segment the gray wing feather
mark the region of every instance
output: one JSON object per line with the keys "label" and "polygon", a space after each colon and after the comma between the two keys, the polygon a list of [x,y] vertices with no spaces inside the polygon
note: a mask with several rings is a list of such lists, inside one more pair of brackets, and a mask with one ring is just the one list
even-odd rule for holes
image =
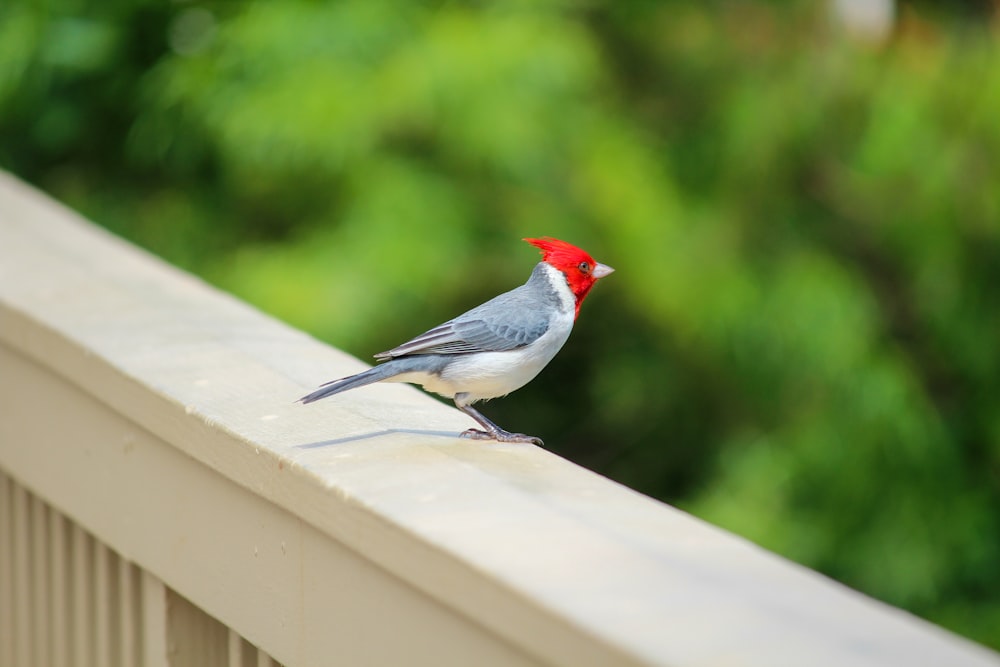
{"label": "gray wing feather", "polygon": [[407,355],[458,354],[487,351],[508,351],[530,344],[542,336],[548,329],[550,316],[529,290],[523,286],[499,296],[479,306],[392,349],[375,355],[376,359],[388,359]]}

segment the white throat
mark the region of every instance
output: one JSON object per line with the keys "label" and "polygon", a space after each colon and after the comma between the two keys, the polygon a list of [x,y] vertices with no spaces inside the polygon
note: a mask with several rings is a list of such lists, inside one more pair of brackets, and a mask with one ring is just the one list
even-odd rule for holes
{"label": "white throat", "polygon": [[570,288],[565,276],[562,272],[551,265],[543,262],[542,267],[553,293],[558,297],[560,305],[560,311],[564,313],[573,313],[575,317],[576,301],[575,296]]}

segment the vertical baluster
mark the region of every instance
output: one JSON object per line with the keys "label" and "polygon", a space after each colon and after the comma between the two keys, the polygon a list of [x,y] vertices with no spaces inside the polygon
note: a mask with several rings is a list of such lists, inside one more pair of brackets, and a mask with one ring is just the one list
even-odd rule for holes
{"label": "vertical baluster", "polygon": [[231,627],[228,631],[228,658],[227,663],[228,667],[243,667],[243,638],[236,632]]}
{"label": "vertical baluster", "polygon": [[14,528],[12,518],[12,491],[13,484],[9,477],[0,470],[0,665],[14,665],[14,638],[15,634],[14,615],[15,596],[13,591],[14,571],[13,547],[14,541]]}
{"label": "vertical baluster", "polygon": [[147,667],[170,667],[169,659],[167,597],[166,589],[163,583],[153,575],[146,571],[142,571],[142,613],[143,657],[142,664]]}
{"label": "vertical baluster", "polygon": [[93,615],[94,621],[94,643],[97,665],[111,667],[113,666],[110,649],[111,621],[111,599],[109,575],[109,551],[106,545],[95,538],[92,577],[94,584]]}
{"label": "vertical baluster", "polygon": [[13,575],[14,581],[13,628],[12,641],[14,648],[14,665],[20,667],[30,667],[33,663],[31,654],[30,621],[31,617],[30,590],[31,573],[30,568],[30,543],[29,502],[26,490],[19,484],[14,483],[12,501],[14,533],[13,538]]}
{"label": "vertical baluster", "polygon": [[33,660],[35,665],[48,665],[52,663],[49,651],[51,626],[49,604],[49,557],[47,521],[48,508],[39,496],[31,495],[30,512],[31,522],[32,558],[31,566],[32,610],[31,622],[32,626],[31,633]]}
{"label": "vertical baluster", "polygon": [[72,653],[77,667],[89,667],[95,665],[93,634],[93,612],[90,564],[91,560],[89,536],[79,524],[73,524],[72,543],[72,596],[73,600],[72,609],[73,640]]}
{"label": "vertical baluster", "polygon": [[120,557],[118,563],[118,568],[120,625],[119,630],[120,634],[119,651],[123,667],[137,667],[141,664],[137,637],[139,625],[137,621],[140,615],[140,609],[138,603],[138,592],[136,584],[136,568],[124,558]]}
{"label": "vertical baluster", "polygon": [[69,548],[66,536],[66,520],[60,513],[50,508],[49,519],[50,571],[51,580],[49,589],[50,599],[50,616],[51,628],[49,633],[52,663],[55,667],[68,667],[71,663],[69,623],[70,605],[68,570],[70,566]]}

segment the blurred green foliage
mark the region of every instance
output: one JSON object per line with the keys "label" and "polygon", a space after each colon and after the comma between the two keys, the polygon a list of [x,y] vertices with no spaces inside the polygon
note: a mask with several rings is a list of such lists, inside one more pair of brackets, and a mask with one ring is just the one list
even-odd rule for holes
{"label": "blurred green foliage", "polygon": [[555,451],[870,593],[1000,649],[1000,55],[990,3],[900,5],[894,34],[882,45],[851,39],[822,5],[799,2],[400,2],[396,0],[258,3],[51,0],[0,5],[0,163],[103,224],[270,312],[364,358],[525,280],[537,255],[518,238],[550,234],[579,244],[619,271],[595,290],[566,349],[535,383],[485,410],[502,425],[544,435]]}

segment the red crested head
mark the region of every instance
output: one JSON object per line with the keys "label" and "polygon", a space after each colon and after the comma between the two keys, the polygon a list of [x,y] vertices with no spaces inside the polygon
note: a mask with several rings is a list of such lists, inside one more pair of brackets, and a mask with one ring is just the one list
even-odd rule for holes
{"label": "red crested head", "polygon": [[522,239],[538,248],[542,251],[542,261],[549,264],[563,273],[566,278],[567,284],[574,295],[576,300],[576,315],[578,316],[581,304],[596,281],[614,271],[611,267],[598,263],[585,251],[566,242],[549,237],[544,237],[539,239],[529,238]]}

